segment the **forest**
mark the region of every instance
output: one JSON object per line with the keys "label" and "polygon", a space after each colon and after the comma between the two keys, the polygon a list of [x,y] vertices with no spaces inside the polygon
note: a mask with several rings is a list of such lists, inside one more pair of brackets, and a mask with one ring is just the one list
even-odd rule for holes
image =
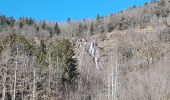
{"label": "forest", "polygon": [[169,69],[170,61],[170,0],[154,0],[151,2],[147,3],[143,6],[134,6],[123,11],[107,16],[96,15],[96,19],[86,19],[78,21],[72,21],[69,17],[66,22],[58,23],[60,22],[49,22],[45,20],[36,21],[32,18],[23,17],[16,19],[1,14],[0,17],[0,100],[170,100],[170,67]]}

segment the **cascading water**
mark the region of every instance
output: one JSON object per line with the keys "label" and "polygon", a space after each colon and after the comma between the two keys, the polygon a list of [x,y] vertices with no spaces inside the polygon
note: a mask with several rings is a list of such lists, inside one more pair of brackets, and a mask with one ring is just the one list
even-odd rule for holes
{"label": "cascading water", "polygon": [[95,42],[92,42],[90,43],[89,54],[94,58],[96,67],[98,70],[99,68],[98,60],[99,56],[99,51],[97,47],[95,46]]}
{"label": "cascading water", "polygon": [[94,57],[94,43],[92,42],[91,41],[89,51],[90,55]]}

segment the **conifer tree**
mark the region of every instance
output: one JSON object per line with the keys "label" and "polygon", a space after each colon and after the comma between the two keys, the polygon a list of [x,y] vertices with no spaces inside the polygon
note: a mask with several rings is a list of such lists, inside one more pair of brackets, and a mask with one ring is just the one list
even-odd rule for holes
{"label": "conifer tree", "polygon": [[[60,72],[59,73],[61,82],[60,81],[61,88],[64,92],[67,88],[67,90],[75,90],[78,83],[77,84],[78,76],[78,72],[76,66],[77,68],[77,60],[74,58],[73,57],[75,54],[73,48],[73,47],[69,41],[70,40],[64,39],[59,41],[58,41],[55,52],[53,56],[57,56],[59,59],[59,68],[58,68]],[[57,57],[52,57],[55,58]]]}
{"label": "conifer tree", "polygon": [[90,34],[93,35],[94,35],[94,30],[95,32],[93,21],[90,26],[90,27],[89,31],[90,29]]}
{"label": "conifer tree", "polygon": [[45,20],[44,20],[41,27],[42,27],[43,30],[47,29],[46,28],[46,24]]}
{"label": "conifer tree", "polygon": [[54,33],[58,34],[56,35],[60,34],[60,29],[57,22],[56,23],[54,27]]}
{"label": "conifer tree", "polygon": [[24,25],[22,21],[22,19],[19,23],[19,28],[22,29]]}
{"label": "conifer tree", "polygon": [[67,23],[70,23],[71,21],[71,19],[69,17],[67,20]]}

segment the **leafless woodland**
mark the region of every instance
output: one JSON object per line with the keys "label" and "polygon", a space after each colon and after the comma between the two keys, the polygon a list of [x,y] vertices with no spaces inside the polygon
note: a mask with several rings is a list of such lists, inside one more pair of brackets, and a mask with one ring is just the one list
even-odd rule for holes
{"label": "leafless woodland", "polygon": [[152,3],[147,3],[141,7],[133,7],[115,14],[111,14],[110,16],[100,16],[99,14],[95,20],[90,19],[86,19],[76,22],[69,20],[64,23],[51,23],[44,21],[35,22],[32,18],[21,18],[18,20],[13,19],[12,17],[0,16],[0,100],[170,100],[170,22],[170,1],[166,0],[162,0],[160,1],[152,1]]}

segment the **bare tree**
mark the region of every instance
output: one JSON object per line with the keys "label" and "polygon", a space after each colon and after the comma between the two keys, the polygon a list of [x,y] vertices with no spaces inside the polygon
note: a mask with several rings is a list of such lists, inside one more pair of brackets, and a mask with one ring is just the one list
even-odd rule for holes
{"label": "bare tree", "polygon": [[9,50],[10,50],[9,47],[6,51],[2,52],[2,57],[3,61],[2,59],[2,65],[1,69],[3,74],[3,80],[2,84],[3,84],[2,96],[2,100],[6,100],[6,84],[7,74],[8,68],[7,67],[9,59],[9,53],[10,55]]}

